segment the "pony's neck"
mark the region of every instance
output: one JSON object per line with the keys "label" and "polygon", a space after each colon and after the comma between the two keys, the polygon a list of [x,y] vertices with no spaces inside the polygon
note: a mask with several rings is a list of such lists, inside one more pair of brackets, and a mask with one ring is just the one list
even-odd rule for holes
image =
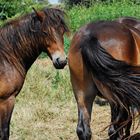
{"label": "pony's neck", "polygon": [[30,21],[25,19],[23,24],[21,20],[17,25],[13,24],[8,27],[7,27],[4,37],[5,35],[5,41],[7,41],[8,46],[5,47],[9,47],[10,52],[13,57],[17,58],[17,59],[21,65],[22,65],[26,72],[28,72],[27,71],[39,55],[41,52],[41,50],[39,48],[39,41],[37,33],[31,31],[30,26]]}

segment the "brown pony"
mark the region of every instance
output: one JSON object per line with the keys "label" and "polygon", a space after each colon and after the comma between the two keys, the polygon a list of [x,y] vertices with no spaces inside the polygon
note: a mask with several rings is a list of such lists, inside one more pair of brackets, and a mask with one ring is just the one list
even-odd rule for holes
{"label": "brown pony", "polygon": [[[130,134],[127,130],[126,126],[131,126],[131,111],[134,105],[139,111],[140,103],[140,67],[137,65],[140,65],[140,31],[135,28],[131,26],[119,23],[115,21],[99,21],[97,22],[90,23],[80,28],[78,32],[74,36],[70,47],[69,54],[69,66],[71,78],[73,89],[77,103],[78,109],[78,118],[77,133],[80,140],[91,140],[91,135],[90,124],[92,108],[94,99],[95,99],[96,95],[100,95],[109,101],[110,105],[112,105],[114,114],[110,116],[118,116],[120,117],[110,119],[117,124],[117,128],[110,129],[109,134],[111,140],[120,140],[125,138],[129,136]],[[124,113],[127,116],[123,116]],[[124,125],[124,121],[127,123]],[[130,125],[127,124],[130,123]]]}
{"label": "brown pony", "polygon": [[67,62],[67,58],[64,53],[64,49],[63,38],[64,33],[68,31],[68,28],[64,20],[65,13],[59,9],[47,8],[37,12],[36,10],[32,13],[20,18],[21,19],[14,20],[4,25],[4,27],[0,28],[0,140],[9,140],[9,125],[11,117],[15,102],[15,98],[20,91],[23,85],[27,71],[42,51],[46,52],[51,59],[53,63],[55,68],[59,69],[63,69]]}

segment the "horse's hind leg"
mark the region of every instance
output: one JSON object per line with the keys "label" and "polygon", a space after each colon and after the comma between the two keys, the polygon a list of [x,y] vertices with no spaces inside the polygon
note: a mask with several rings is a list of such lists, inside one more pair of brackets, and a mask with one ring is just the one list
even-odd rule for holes
{"label": "horse's hind leg", "polygon": [[[80,53],[76,53],[75,56],[73,51],[70,56],[69,54],[69,65],[71,77],[71,81],[73,89],[77,103],[78,111],[78,119],[77,130],[77,134],[79,138],[79,140],[91,140],[91,133],[90,124],[92,108],[93,102],[95,98],[98,91],[94,84],[90,74],[88,72],[84,67],[82,62],[82,58],[80,57]],[[74,56],[71,56],[72,55]]]}
{"label": "horse's hind leg", "polygon": [[113,104],[110,105],[111,109],[111,123],[112,123],[110,127],[109,126],[108,134],[110,138],[110,140],[115,140],[119,139],[119,135],[118,130],[119,126],[118,125],[118,118],[120,117],[119,114],[119,107],[117,107]]}
{"label": "horse's hind leg", "polygon": [[[78,121],[77,130],[77,134],[79,138],[79,140],[91,140],[91,135],[90,124],[92,108],[93,102],[95,98],[96,94],[96,87],[95,89],[94,85],[86,85],[89,83],[86,83],[87,81],[85,83],[81,84],[80,85],[75,83],[74,79],[72,77],[72,80],[73,88],[77,103],[78,111]],[[82,89],[81,87],[82,85]]]}
{"label": "horse's hind leg", "polygon": [[110,140],[118,140],[127,139],[125,138],[129,137],[130,133],[130,130],[132,123],[131,117],[129,121],[128,118],[129,120],[129,113],[126,109],[119,106],[115,106],[114,104],[109,105],[111,106],[111,123],[112,123],[109,129],[108,133],[110,137]]}
{"label": "horse's hind leg", "polygon": [[9,138],[9,126],[12,113],[14,107],[15,97],[16,96],[10,96],[9,98],[5,99],[0,99],[0,140],[8,140]]}

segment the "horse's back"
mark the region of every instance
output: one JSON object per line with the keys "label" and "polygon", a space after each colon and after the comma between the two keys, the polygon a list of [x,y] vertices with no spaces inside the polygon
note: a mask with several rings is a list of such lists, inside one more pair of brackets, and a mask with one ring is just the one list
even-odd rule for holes
{"label": "horse's back", "polygon": [[117,22],[129,25],[134,27],[138,29],[139,31],[140,29],[140,20],[136,18],[132,17],[122,17],[115,20],[117,21]]}
{"label": "horse's back", "polygon": [[[135,65],[137,62],[137,56],[136,58],[137,49],[135,45],[135,40],[134,42],[133,36],[130,30],[121,24],[117,22],[113,21],[98,21],[100,22],[96,22],[90,23],[80,28],[78,32],[75,35],[72,41],[69,53],[71,53],[71,51],[74,55],[74,51],[79,51],[80,53],[80,43],[81,45],[83,41],[84,43],[87,39],[88,38],[96,37],[102,47],[106,49],[108,53],[110,53],[115,59],[124,61],[128,63],[133,64]],[[94,43],[93,46],[94,48]]]}

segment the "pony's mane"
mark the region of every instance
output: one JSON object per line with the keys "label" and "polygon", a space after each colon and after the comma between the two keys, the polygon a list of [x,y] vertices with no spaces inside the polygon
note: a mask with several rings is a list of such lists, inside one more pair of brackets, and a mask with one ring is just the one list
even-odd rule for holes
{"label": "pony's mane", "polygon": [[[47,9],[47,8],[43,10],[44,12],[47,17],[45,23],[46,21],[46,25],[51,26],[57,30],[59,31],[57,32],[61,33],[62,29],[61,31],[62,28],[64,33],[66,32],[69,32],[69,29],[66,23],[65,22],[65,17],[67,16],[65,12],[59,9],[55,9],[53,8]],[[49,33],[49,30],[48,31]]]}
{"label": "pony's mane", "polygon": [[[48,27],[52,27],[59,32],[63,31],[60,29],[63,29],[64,34],[65,32],[69,32],[69,29],[66,22],[65,21],[65,17],[67,17],[66,13],[62,10],[55,8],[45,8],[41,10],[38,12],[43,12],[47,18],[46,19],[44,18],[45,21],[43,22],[47,25],[44,27],[46,27],[45,31],[50,37],[51,35],[51,39],[53,37],[52,32],[52,30]],[[19,17],[18,18],[7,21],[0,29],[0,30],[10,27],[8,26],[13,26],[17,25],[22,21],[24,25],[24,21],[25,23],[28,18],[28,20],[32,20],[32,19],[35,15],[35,13],[33,12],[28,14],[27,14],[23,16]]]}
{"label": "pony's mane", "polygon": [[13,19],[10,19],[5,22],[0,29],[6,28],[11,25],[17,24],[19,21],[28,17],[29,17],[30,14],[27,14],[20,17],[17,17]]}

